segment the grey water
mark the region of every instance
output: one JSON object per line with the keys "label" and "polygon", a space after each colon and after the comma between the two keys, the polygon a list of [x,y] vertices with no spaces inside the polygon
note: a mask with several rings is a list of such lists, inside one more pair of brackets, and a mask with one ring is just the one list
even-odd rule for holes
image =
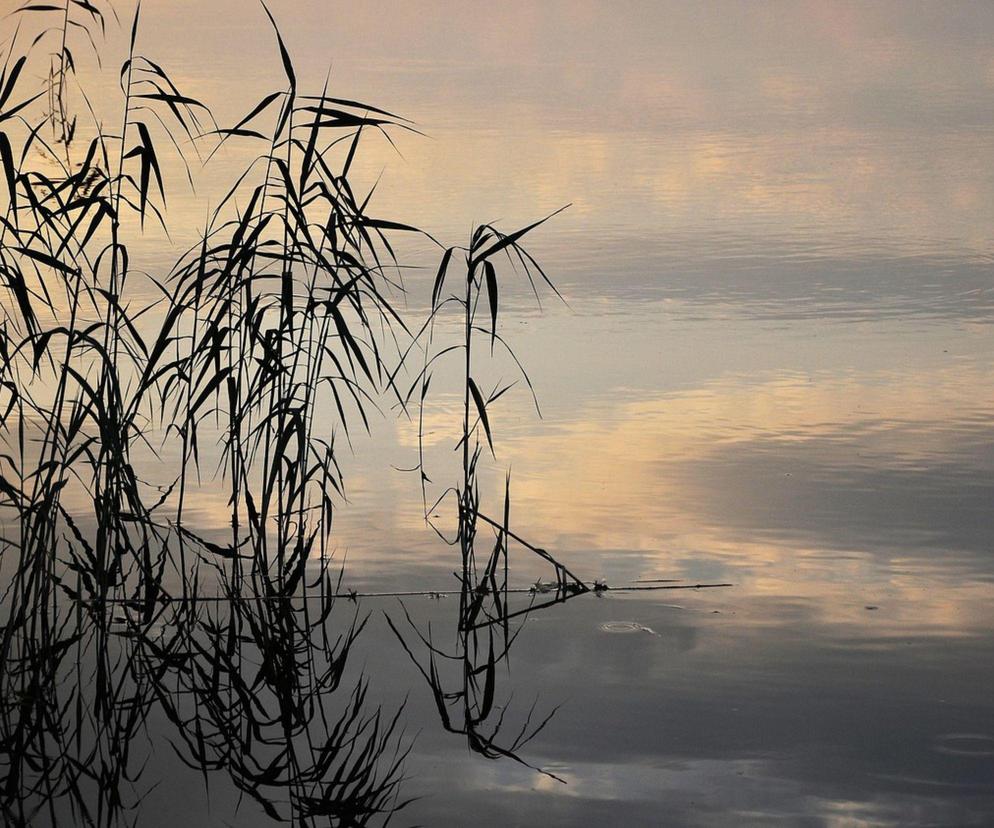
{"label": "grey water", "polygon": [[[330,64],[333,89],[413,118],[420,131],[361,160],[382,212],[460,244],[475,220],[526,224],[570,202],[571,207],[538,230],[530,247],[567,300],[511,293],[501,321],[536,388],[541,418],[524,386],[509,392],[492,415],[497,455],[487,462],[488,497],[498,501],[509,468],[513,527],[582,577],[620,587],[668,578],[679,584],[730,583],[721,589],[590,593],[526,616],[497,680],[511,720],[556,713],[515,760],[483,757],[441,726],[431,690],[385,621],[404,618],[399,598],[358,598],[370,620],[350,657],[385,710],[404,704],[401,722],[411,742],[395,825],[617,825],[979,826],[994,823],[994,232],[994,6],[980,3],[370,3],[274,2],[270,4],[303,75],[320,84]],[[344,564],[343,584],[360,592],[455,590],[456,552],[424,524],[417,477],[417,423],[387,407],[342,457],[347,497],[335,517],[335,560]],[[229,119],[252,106],[249,83],[279,76],[279,60],[260,8],[233,0],[148,4],[143,11],[155,52]],[[138,825],[266,825],[263,810],[175,760],[168,722],[153,717],[147,792],[136,815]],[[443,480],[454,467],[462,399],[454,385],[426,410],[425,446]],[[427,306],[438,253],[423,240],[397,248],[416,268],[404,276],[413,314]],[[452,645],[458,597],[404,597],[413,621]],[[226,527],[226,492],[206,482],[189,511],[202,526]],[[189,193],[174,198],[175,244],[195,237],[207,196]],[[524,555],[509,578],[526,589],[543,571]]]}

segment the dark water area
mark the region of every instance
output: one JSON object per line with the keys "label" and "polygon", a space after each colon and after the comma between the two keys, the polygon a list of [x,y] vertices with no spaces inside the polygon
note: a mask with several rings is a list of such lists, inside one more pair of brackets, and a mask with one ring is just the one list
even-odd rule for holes
{"label": "dark water area", "polygon": [[[566,299],[543,289],[540,307],[525,280],[501,281],[498,332],[512,342],[538,400],[522,380],[494,402],[472,474],[461,453],[467,392],[460,358],[438,361],[424,406],[404,409],[384,386],[370,393],[368,425],[354,418],[346,435],[331,397],[314,401],[315,433],[333,439],[342,481],[323,487],[335,504],[332,528],[290,583],[249,574],[251,550],[270,536],[251,531],[234,546],[224,418],[202,417],[197,474],[185,483],[184,525],[209,547],[157,516],[166,565],[150,604],[82,602],[53,587],[32,625],[14,621],[25,519],[0,502],[5,674],[0,814],[12,825],[363,825],[393,825],[982,826],[994,823],[994,225],[994,6],[920,3],[507,3],[498,8],[447,2],[343,6],[275,0],[270,4],[302,85],[319,92],[330,63],[334,93],[411,117],[425,136],[401,132],[357,155],[352,174],[363,193],[376,183],[377,214],[419,226],[447,245],[465,244],[473,225],[493,220],[509,231],[572,204],[529,235],[527,247]],[[232,1],[147,3],[142,6],[144,48],[226,124],[238,122],[266,90],[286,84],[272,30],[261,7]],[[230,141],[200,174],[197,191],[169,189],[168,237],[149,227],[131,253],[152,278],[164,278],[255,149]],[[51,572],[77,592],[85,579],[67,549],[96,545],[100,524],[83,474],[66,484],[52,525]],[[175,510],[174,479],[187,451],[152,409],[129,458],[147,500]],[[386,292],[415,332],[430,313],[440,249],[422,236],[400,236],[394,244],[405,289]],[[490,342],[487,286],[481,280],[474,372],[487,365],[485,394],[518,377],[516,364]],[[125,33],[108,34],[110,75],[79,59],[98,113],[109,109]],[[439,314],[432,341],[462,347],[463,318]],[[470,485],[488,522],[460,512],[448,489]],[[473,523],[477,580],[467,579],[457,535]],[[16,376],[49,405],[60,373]],[[4,424],[4,475],[18,466],[17,420]],[[176,563],[180,551],[202,561],[195,589]],[[165,302],[136,323],[143,333],[163,322]],[[135,275],[135,303],[163,293]],[[397,383],[417,388],[420,350]],[[145,551],[128,516],[118,536]],[[10,290],[1,297],[6,320],[20,312]],[[298,516],[279,529],[295,539]],[[167,180],[184,173],[163,159]]]}

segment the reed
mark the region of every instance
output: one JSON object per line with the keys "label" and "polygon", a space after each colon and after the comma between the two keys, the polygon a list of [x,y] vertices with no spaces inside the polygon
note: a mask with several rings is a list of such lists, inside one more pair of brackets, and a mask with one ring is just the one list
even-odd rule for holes
{"label": "reed", "polygon": [[[479,336],[515,355],[498,330],[500,277],[514,267],[535,287],[552,283],[520,242],[544,220],[510,233],[482,224],[465,248],[444,248],[428,319],[410,327],[393,299],[403,290],[391,237],[421,230],[377,215],[354,183],[355,160],[367,140],[417,131],[410,121],[372,105],[300,88],[293,60],[267,8],[285,79],[231,126],[218,125],[208,105],[176,86],[165,67],[143,51],[140,2],[129,21],[115,127],[98,122],[76,72],[81,48],[103,55],[103,37],[117,16],[108,0],[62,0],[56,3],[26,3],[7,16],[13,30],[0,72],[0,160],[4,171],[0,213],[0,494],[2,591],[0,605],[0,812],[9,824],[121,825],[138,818],[149,721],[162,715],[170,722],[180,757],[207,777],[221,773],[273,818],[301,824],[353,825],[385,820],[402,805],[403,762],[410,748],[395,712],[372,708],[362,676],[343,692],[348,657],[366,622],[357,611],[334,610],[342,579],[330,566],[333,517],[344,485],[336,442],[368,424],[379,396],[388,394],[405,416],[426,403],[433,364],[448,354],[464,353],[461,479],[438,499],[455,496],[461,566],[458,628],[461,639],[463,732],[484,757],[512,756],[542,725],[502,745],[483,728],[494,712],[495,671],[514,641],[508,597],[508,549],[513,542],[544,559],[555,575],[557,601],[588,589],[551,555],[511,532],[509,480],[500,519],[481,512],[478,467],[484,444],[495,452],[490,411],[510,385],[485,392],[474,362]],[[167,196],[178,178],[194,183],[201,165],[230,141],[258,149],[207,217],[200,238],[164,272],[141,266],[138,239],[168,224]],[[221,532],[189,520],[190,494],[206,480],[223,481],[231,524]],[[463,314],[463,342],[436,348],[435,320],[454,306]],[[148,483],[138,475],[138,455],[179,457],[164,480]],[[457,250],[465,259],[464,281],[451,297],[445,293]],[[450,730],[431,645],[426,675]],[[494,530],[493,550],[477,558],[480,526]],[[205,467],[202,445],[217,440],[218,468]],[[429,481],[422,453],[419,466],[426,505]],[[406,394],[398,383],[409,369],[416,377]],[[408,367],[412,354],[424,354],[419,372]]]}

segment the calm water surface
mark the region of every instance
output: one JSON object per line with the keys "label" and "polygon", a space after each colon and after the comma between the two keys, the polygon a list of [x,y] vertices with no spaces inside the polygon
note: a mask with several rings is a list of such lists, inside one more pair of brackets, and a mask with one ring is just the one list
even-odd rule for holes
{"label": "calm water surface", "polygon": [[[570,303],[515,294],[502,323],[537,388],[543,419],[517,388],[493,414],[497,451],[484,496],[499,503],[503,470],[511,468],[512,524],[584,577],[619,586],[644,578],[734,584],[724,589],[585,596],[528,616],[498,681],[511,718],[559,711],[520,755],[562,782],[508,759],[488,762],[441,728],[430,691],[383,621],[398,599],[363,599],[371,620],[356,652],[377,702],[407,702],[403,721],[414,740],[403,795],[420,797],[397,816],[399,825],[987,825],[994,822],[994,350],[994,5],[873,4],[441,3],[330,5],[273,1],[288,43],[315,85],[329,68],[336,92],[407,114],[426,132],[366,155],[363,176],[380,175],[379,210],[460,244],[475,219],[524,224],[571,201],[572,207],[541,230],[531,247]],[[347,585],[362,590],[452,589],[456,554],[423,525],[417,479],[398,470],[416,463],[417,425],[388,411],[343,459],[349,500],[335,519]],[[247,110],[279,66],[261,11],[250,3],[146,3],[152,49],[230,119]],[[146,799],[141,824],[226,824],[228,793],[211,790],[162,750],[163,784]],[[461,397],[454,377],[426,414],[426,444],[439,480],[457,479],[451,438],[459,433]],[[404,600],[414,620],[452,639],[456,598]],[[411,242],[402,253],[425,268],[406,275],[412,314],[427,305],[435,252]],[[225,498],[207,486],[195,503],[201,524],[224,526]],[[205,194],[178,198],[175,215],[203,216]],[[524,588],[542,573],[523,555],[511,578]],[[266,824],[250,802],[240,808],[237,825]]]}

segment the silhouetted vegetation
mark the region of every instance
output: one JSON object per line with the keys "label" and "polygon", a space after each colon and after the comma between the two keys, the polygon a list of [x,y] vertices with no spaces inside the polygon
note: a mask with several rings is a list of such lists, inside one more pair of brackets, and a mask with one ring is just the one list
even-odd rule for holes
{"label": "silhouetted vegetation", "polygon": [[[224,774],[272,818],[300,824],[356,825],[385,820],[406,803],[400,791],[408,741],[399,714],[370,707],[365,678],[346,682],[346,664],[366,617],[335,608],[341,577],[330,569],[332,524],[343,483],[334,436],[368,424],[376,394],[391,394],[404,414],[426,402],[433,365],[448,354],[465,357],[461,481],[440,497],[455,496],[461,566],[458,626],[462,686],[454,694],[444,690],[431,640],[427,678],[446,728],[466,734],[473,749],[487,757],[512,756],[545,722],[498,746],[499,721],[484,735],[494,711],[495,671],[514,641],[508,597],[508,544],[517,543],[543,558],[555,574],[555,601],[588,590],[565,566],[511,532],[509,488],[500,519],[482,514],[477,469],[483,440],[495,451],[489,411],[509,386],[484,390],[472,362],[476,335],[511,351],[498,329],[500,259],[522,271],[533,286],[551,283],[520,241],[541,222],[507,234],[488,224],[477,228],[465,253],[464,288],[445,298],[456,247],[443,250],[428,320],[410,329],[392,299],[402,291],[391,235],[421,231],[371,213],[370,194],[356,192],[351,171],[364,140],[414,130],[410,121],[374,106],[300,88],[292,59],[270,14],[285,79],[232,126],[218,125],[208,106],[171,81],[168,68],[143,52],[140,5],[128,22],[116,128],[99,122],[77,76],[77,50],[97,54],[117,15],[106,0],[67,0],[53,4],[27,3],[14,10],[0,82],[0,151],[5,187],[0,242],[0,435],[0,500],[3,590],[0,600],[0,809],[7,824],[122,824],[139,820],[151,718],[166,717],[178,756],[205,777]],[[167,198],[178,174],[193,183],[200,164],[230,140],[260,148],[207,218],[201,237],[166,273],[142,268],[133,242],[152,225],[168,226]],[[188,520],[190,492],[207,478],[224,482],[230,523],[223,531]],[[435,351],[435,318],[453,303],[464,312],[464,341]],[[164,484],[142,480],[136,455],[158,457],[170,476]],[[412,354],[425,354],[412,386],[402,391],[399,378]],[[204,440],[219,445],[218,468],[202,467]],[[478,559],[480,526],[493,528],[493,549]],[[455,702],[464,708],[460,725],[446,711]],[[426,504],[429,481],[422,457],[419,467]]]}

